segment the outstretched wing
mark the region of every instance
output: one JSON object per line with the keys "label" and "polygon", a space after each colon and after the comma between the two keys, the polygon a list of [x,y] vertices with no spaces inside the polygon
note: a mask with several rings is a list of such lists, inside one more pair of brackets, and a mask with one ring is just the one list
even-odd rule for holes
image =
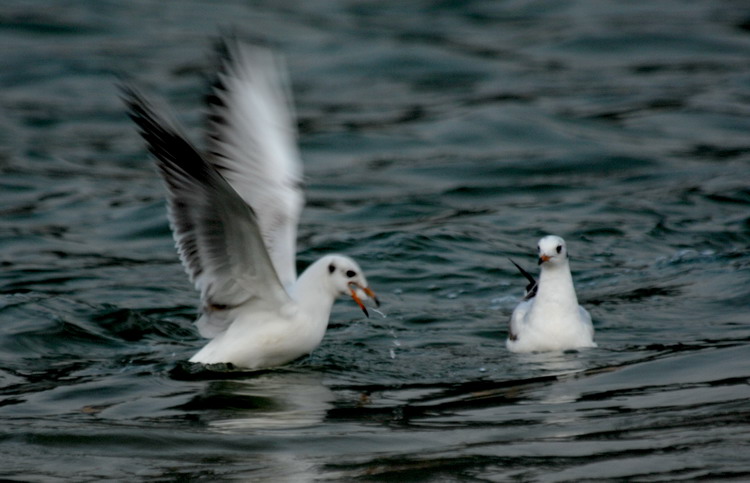
{"label": "outstretched wing", "polygon": [[[148,102],[133,87],[121,86],[123,98],[129,109],[129,115],[136,124],[150,151],[154,156],[168,191],[168,215],[181,260],[191,280],[201,293],[204,315],[228,310],[241,305],[256,303],[277,307],[290,299],[280,283],[263,242],[255,213],[222,177],[219,173],[181,134],[176,124],[159,116]],[[224,327],[212,327],[209,331],[213,336]]]}
{"label": "outstretched wing", "polygon": [[302,170],[296,139],[296,122],[293,114],[287,78],[280,60],[270,51],[261,47],[244,44],[232,37],[220,40],[216,50],[220,65],[208,100],[208,159],[249,206],[253,207],[263,239],[280,280],[285,287],[289,287],[296,281],[296,242],[298,221],[304,202],[301,188]]}

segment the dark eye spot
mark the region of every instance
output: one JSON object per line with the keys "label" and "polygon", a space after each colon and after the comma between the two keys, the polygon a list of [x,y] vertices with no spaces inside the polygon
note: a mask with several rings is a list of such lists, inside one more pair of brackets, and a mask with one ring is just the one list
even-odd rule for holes
{"label": "dark eye spot", "polygon": [[329,265],[328,268],[329,273],[333,273],[336,269],[335,265],[333,263]]}
{"label": "dark eye spot", "polygon": [[561,253],[562,247],[563,246],[559,245],[556,248],[556,250],[558,254]]}
{"label": "dark eye spot", "polygon": [[352,277],[356,276],[356,272],[352,270],[348,270],[346,273],[346,276],[350,278],[354,278]]}

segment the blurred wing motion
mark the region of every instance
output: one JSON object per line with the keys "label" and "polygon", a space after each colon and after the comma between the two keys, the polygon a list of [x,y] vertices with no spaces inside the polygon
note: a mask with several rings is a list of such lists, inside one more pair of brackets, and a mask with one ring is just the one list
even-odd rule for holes
{"label": "blurred wing motion", "polygon": [[208,159],[247,204],[255,210],[258,225],[276,272],[283,286],[289,288],[296,280],[296,242],[298,222],[304,201],[301,186],[302,168],[296,142],[296,124],[293,113],[288,78],[280,60],[269,50],[240,43],[234,38],[220,40],[216,50],[220,64],[211,95],[207,97],[208,110]]}
{"label": "blurred wing motion", "polygon": [[277,307],[290,300],[281,284],[268,254],[255,213],[219,173],[181,134],[176,124],[157,115],[150,104],[132,87],[122,86],[122,92],[131,118],[137,125],[150,151],[154,155],[168,191],[168,214],[181,260],[191,280],[201,294],[203,315],[197,324],[202,335],[212,337],[223,330],[232,320],[232,309],[256,304],[260,306]]}

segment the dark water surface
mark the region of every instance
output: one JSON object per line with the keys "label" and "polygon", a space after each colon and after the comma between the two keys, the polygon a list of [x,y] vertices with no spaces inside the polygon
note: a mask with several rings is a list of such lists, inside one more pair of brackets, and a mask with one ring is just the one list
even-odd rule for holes
{"label": "dark water surface", "polygon": [[[36,481],[121,479],[298,481],[391,479],[399,481],[532,481],[750,479],[750,4],[740,0],[653,1],[437,1],[405,2],[314,1],[5,1],[0,6],[0,263],[0,477]],[[166,220],[162,187],[113,85],[118,75],[134,75],[148,90],[165,98],[200,143],[201,103],[211,37],[231,27],[276,43],[288,59],[298,108],[308,199],[300,232],[300,267],[333,250],[357,258],[381,297],[385,315],[364,319],[352,303],[337,303],[325,341],[311,356],[284,368],[259,374],[189,375],[178,369],[203,344],[192,326],[197,298],[178,263]],[[579,298],[594,316],[598,349],[551,355],[514,355],[505,350],[506,322],[524,287],[506,256],[532,267],[536,240],[547,232],[567,239]]]}

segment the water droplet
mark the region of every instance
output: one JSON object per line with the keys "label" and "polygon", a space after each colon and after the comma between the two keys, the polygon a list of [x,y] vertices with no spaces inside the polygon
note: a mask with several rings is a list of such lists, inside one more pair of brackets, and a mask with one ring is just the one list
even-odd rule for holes
{"label": "water droplet", "polygon": [[383,318],[387,318],[387,315],[380,311],[380,310],[372,308],[369,309],[378,314]]}

